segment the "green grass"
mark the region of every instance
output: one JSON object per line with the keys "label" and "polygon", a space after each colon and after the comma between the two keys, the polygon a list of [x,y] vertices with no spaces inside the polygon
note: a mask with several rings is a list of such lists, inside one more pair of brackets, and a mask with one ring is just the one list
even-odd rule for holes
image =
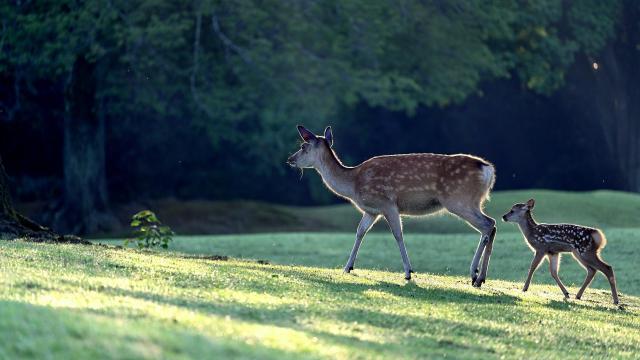
{"label": "green grass", "polygon": [[[352,276],[340,273],[351,244],[351,234],[284,234],[177,238],[175,248],[193,253],[146,251],[97,246],[34,244],[18,241],[1,243],[0,304],[0,358],[385,358],[501,358],[606,357],[634,358],[640,350],[640,285],[633,275],[637,256],[636,229],[609,230],[610,246],[604,254],[618,272],[623,308],[612,306],[609,293],[601,275],[581,301],[563,301],[559,290],[551,282],[546,268],[540,269],[528,294],[519,291],[531,255],[516,233],[499,234],[489,279],[482,289],[472,288],[465,274],[477,235],[408,235],[409,250],[417,273],[414,281],[406,283],[400,271],[400,260],[390,235],[372,234],[363,246],[358,268]],[[560,273],[573,295],[584,274],[567,258]],[[238,257],[225,261],[208,260],[204,255],[229,254]],[[273,264],[262,264],[249,258],[267,260]]]}
{"label": "green grass", "polygon": [[[177,251],[194,254],[224,254],[232,257],[266,261],[279,264],[332,268],[338,270],[345,265],[356,234],[336,233],[332,234],[318,233],[287,233],[283,234],[231,235],[180,237],[171,247]],[[418,278],[434,274],[458,276],[466,276],[480,236],[469,229],[466,234],[405,234],[405,241],[412,264]],[[640,278],[636,277],[637,260],[640,256],[640,231],[636,229],[610,229],[606,232],[609,243],[602,252],[603,259],[615,268],[619,289],[624,293],[640,296]],[[523,284],[533,255],[530,249],[526,246],[521,234],[512,232],[497,232],[488,279],[498,278]],[[366,237],[360,250],[356,264],[356,275],[360,269],[375,269],[393,273],[399,278],[404,276],[401,258],[395,241],[390,233],[370,233]],[[585,270],[568,254],[564,254],[559,274],[565,283],[579,288],[585,276]],[[548,262],[540,266],[532,283],[555,284],[548,271]],[[609,291],[609,285],[605,277],[598,274],[591,287]],[[559,299],[561,294],[558,288],[557,293]]]}
{"label": "green grass", "polygon": [[[622,306],[612,306],[608,284],[600,273],[581,301],[564,301],[545,264],[539,269],[527,294],[520,291],[532,255],[514,225],[500,223],[487,282],[481,289],[472,288],[466,273],[479,236],[451,216],[443,220],[443,233],[426,234],[420,231],[420,225],[410,222],[406,228],[406,241],[416,276],[410,283],[403,280],[400,255],[389,231],[368,234],[352,274],[341,274],[352,244],[357,217],[347,218],[347,207],[327,209],[304,209],[328,220],[340,222],[349,232],[327,233],[280,233],[177,237],[170,251],[142,251],[112,247],[121,241],[102,241],[110,246],[53,245],[13,241],[0,241],[0,359],[28,358],[49,359],[60,358],[135,359],[266,358],[478,358],[636,358],[640,350],[640,280],[636,276],[640,240],[638,197],[622,193],[600,192],[583,194],[535,191],[540,221],[571,221],[603,227],[610,241],[602,255],[616,270]],[[573,295],[586,275],[571,257],[565,256],[559,274]],[[487,210],[496,216],[524,193],[497,193]],[[229,260],[220,260],[218,255],[230,256]]]}

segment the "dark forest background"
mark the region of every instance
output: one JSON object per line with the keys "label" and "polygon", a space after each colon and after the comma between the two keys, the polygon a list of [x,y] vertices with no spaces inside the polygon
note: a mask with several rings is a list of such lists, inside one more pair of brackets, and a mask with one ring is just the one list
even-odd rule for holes
{"label": "dark forest background", "polygon": [[286,159],[299,145],[295,124],[302,124],[319,133],[327,124],[333,127],[336,151],[349,166],[375,155],[410,152],[473,153],[497,164],[497,189],[544,188],[568,190],[612,189],[640,192],[640,2],[631,0],[533,1],[487,1],[253,0],[176,2],[166,0],[96,1],[5,1],[0,4],[0,151],[14,202],[41,204],[35,218],[60,230],[89,234],[110,226],[112,206],[161,198],[225,200],[248,199],[296,205],[327,204],[337,201],[312,174],[301,175],[284,164]]}

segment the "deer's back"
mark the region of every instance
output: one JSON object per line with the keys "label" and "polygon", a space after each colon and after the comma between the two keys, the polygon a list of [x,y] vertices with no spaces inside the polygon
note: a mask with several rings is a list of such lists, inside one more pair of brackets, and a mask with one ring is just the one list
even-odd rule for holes
{"label": "deer's back", "polygon": [[[483,184],[483,166],[491,166],[486,161],[469,155],[447,155],[424,153],[382,156],[371,158],[358,166],[356,180],[356,202],[362,203],[367,207],[377,208],[389,203],[396,205],[402,214],[415,215],[423,215],[440,210],[448,198],[460,194],[466,194],[486,190],[487,184]],[[484,190],[479,189],[484,186]]]}
{"label": "deer's back", "polygon": [[571,224],[539,224],[527,240],[528,240],[533,247],[537,248],[541,248],[550,252],[567,252],[575,249],[581,253],[591,250],[600,248],[604,246],[604,236],[600,230],[594,228]]}

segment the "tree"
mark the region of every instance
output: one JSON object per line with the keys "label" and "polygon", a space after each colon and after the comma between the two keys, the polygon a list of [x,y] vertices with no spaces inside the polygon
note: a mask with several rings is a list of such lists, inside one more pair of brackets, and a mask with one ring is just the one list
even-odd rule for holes
{"label": "tree", "polygon": [[104,175],[104,138],[100,120],[96,115],[100,110],[96,101],[97,65],[106,55],[105,47],[110,43],[111,34],[104,31],[112,27],[113,11],[101,9],[100,4],[91,1],[81,6],[72,1],[59,2],[7,3],[0,5],[0,15],[9,22],[4,35],[6,49],[0,60],[0,69],[19,71],[24,75],[14,81],[29,85],[40,78],[48,78],[56,80],[67,94],[66,98],[64,166],[64,197],[52,218],[52,224],[56,229],[78,233],[94,232],[99,229],[99,224],[104,222],[95,219],[108,213]]}
{"label": "tree", "polygon": [[24,238],[33,241],[41,241],[68,242],[84,244],[89,244],[91,243],[78,237],[69,235],[62,236],[32,221],[15,210],[12,203],[8,185],[8,178],[2,162],[2,158],[0,156],[0,239],[5,239]]}
{"label": "tree", "polygon": [[122,119],[138,119],[150,124],[147,136],[152,136],[153,123],[159,119],[181,119],[209,133],[213,150],[223,149],[241,158],[231,166],[263,175],[282,169],[282,159],[296,137],[292,125],[302,123],[319,128],[329,122],[340,122],[337,116],[362,104],[413,114],[421,107],[442,107],[463,102],[471,95],[481,94],[481,83],[514,76],[529,90],[550,95],[563,86],[568,68],[584,53],[597,54],[612,36],[619,18],[620,0],[572,2],[549,0],[520,3],[502,0],[471,2],[464,0],[439,1],[343,0],[302,1],[294,0],[198,0],[188,3],[163,0],[137,0],[43,1],[1,3],[2,34],[0,38],[0,72],[14,74],[17,93],[45,78],[55,83],[65,95],[64,198],[51,222],[57,228],[89,233],[111,224],[105,171],[105,126]]}
{"label": "tree", "polygon": [[25,236],[38,238],[43,237],[47,237],[53,235],[47,229],[36,224],[21,215],[14,209],[11,198],[8,185],[8,178],[2,162],[2,158],[0,158],[0,238],[8,237],[12,238]]}
{"label": "tree", "polygon": [[[105,174],[105,122],[107,118],[116,118],[130,108],[144,103],[151,93],[145,93],[152,85],[133,88],[129,77],[122,74],[133,71],[138,79],[150,58],[140,59],[136,54],[149,43],[146,38],[163,35],[156,33],[171,27],[175,36],[179,27],[174,20],[163,24],[152,16],[147,17],[146,9],[153,1],[124,2],[110,1],[60,1],[54,2],[36,1],[32,2],[6,2],[0,5],[0,15],[4,20],[0,58],[0,70],[21,75],[15,77],[16,88],[30,87],[40,79],[48,79],[56,83],[65,96],[64,141],[64,196],[49,218],[55,229],[82,234],[111,229],[116,221],[110,213]],[[166,14],[173,10],[167,1],[167,7],[160,11]],[[169,86],[167,81],[159,86],[165,92]],[[153,107],[147,106],[142,112],[149,113]],[[151,53],[156,50],[152,44],[148,49]],[[136,93],[133,101],[127,96]],[[145,53],[150,57],[156,55]]]}
{"label": "tree", "polygon": [[[567,102],[581,111],[581,117],[585,119],[587,124],[598,130],[597,141],[591,144],[614,161],[614,167],[624,180],[624,190],[640,192],[640,123],[638,119],[640,115],[640,92],[637,86],[640,80],[640,3],[633,1],[620,1],[615,8],[608,10],[609,21],[615,24],[615,32],[609,36],[612,40],[605,43],[601,41],[588,48],[587,52],[579,57],[575,70],[571,74],[569,86],[561,92]],[[589,26],[589,17],[579,17],[585,26]],[[591,6],[599,7],[604,10],[597,2]]]}

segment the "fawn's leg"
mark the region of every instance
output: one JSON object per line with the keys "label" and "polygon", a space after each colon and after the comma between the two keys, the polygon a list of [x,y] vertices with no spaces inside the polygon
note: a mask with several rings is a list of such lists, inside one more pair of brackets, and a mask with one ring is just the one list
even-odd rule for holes
{"label": "fawn's leg", "polygon": [[550,254],[549,256],[548,254],[549,263],[549,267],[551,275],[558,285],[566,298],[568,298],[569,294],[567,290],[561,281],[558,275],[559,266],[560,260],[560,254]]}
{"label": "fawn's leg", "polygon": [[[474,256],[470,266],[470,276],[472,281],[472,285],[479,287],[484,283],[492,250],[493,240],[495,236],[495,220],[485,215],[479,207],[465,207],[454,204],[445,204],[447,210],[465,220],[481,234],[480,240]],[[482,269],[478,270],[481,257],[483,257]]]}
{"label": "fawn's leg", "polygon": [[596,270],[584,260],[582,259],[580,254],[576,251],[573,251],[573,255],[576,260],[584,267],[587,272],[587,274],[583,283],[583,284],[576,295],[576,299],[581,299],[584,292],[593,280],[596,273]]}
{"label": "fawn's leg", "polygon": [[543,259],[545,255],[543,251],[537,251],[535,254],[530,266],[529,272],[523,288],[523,292],[526,292],[528,289],[533,275],[537,269]]}
{"label": "fawn's leg", "polygon": [[585,290],[590,284],[594,278],[596,271],[593,267],[589,266],[587,266],[587,275],[582,286],[576,295],[576,299],[581,299],[582,296]]}
{"label": "fawn's leg", "polygon": [[619,302],[617,291],[615,275],[613,270],[611,266],[600,259],[597,253],[594,252],[582,254],[582,259],[594,268],[602,272],[607,278],[610,284],[613,302],[614,304],[618,304]]}
{"label": "fawn's leg", "polygon": [[344,273],[348,273],[353,269],[359,248],[363,239],[366,234],[370,229],[377,221],[380,217],[377,215],[373,215],[368,213],[364,213],[362,218],[358,226],[356,235],[356,239],[354,245],[347,263],[344,269]]}
{"label": "fawn's leg", "polygon": [[410,262],[403,239],[402,225],[399,213],[397,209],[392,209],[384,213],[384,216],[397,242],[400,252],[402,258],[406,281],[411,279],[411,274],[413,271]]}

